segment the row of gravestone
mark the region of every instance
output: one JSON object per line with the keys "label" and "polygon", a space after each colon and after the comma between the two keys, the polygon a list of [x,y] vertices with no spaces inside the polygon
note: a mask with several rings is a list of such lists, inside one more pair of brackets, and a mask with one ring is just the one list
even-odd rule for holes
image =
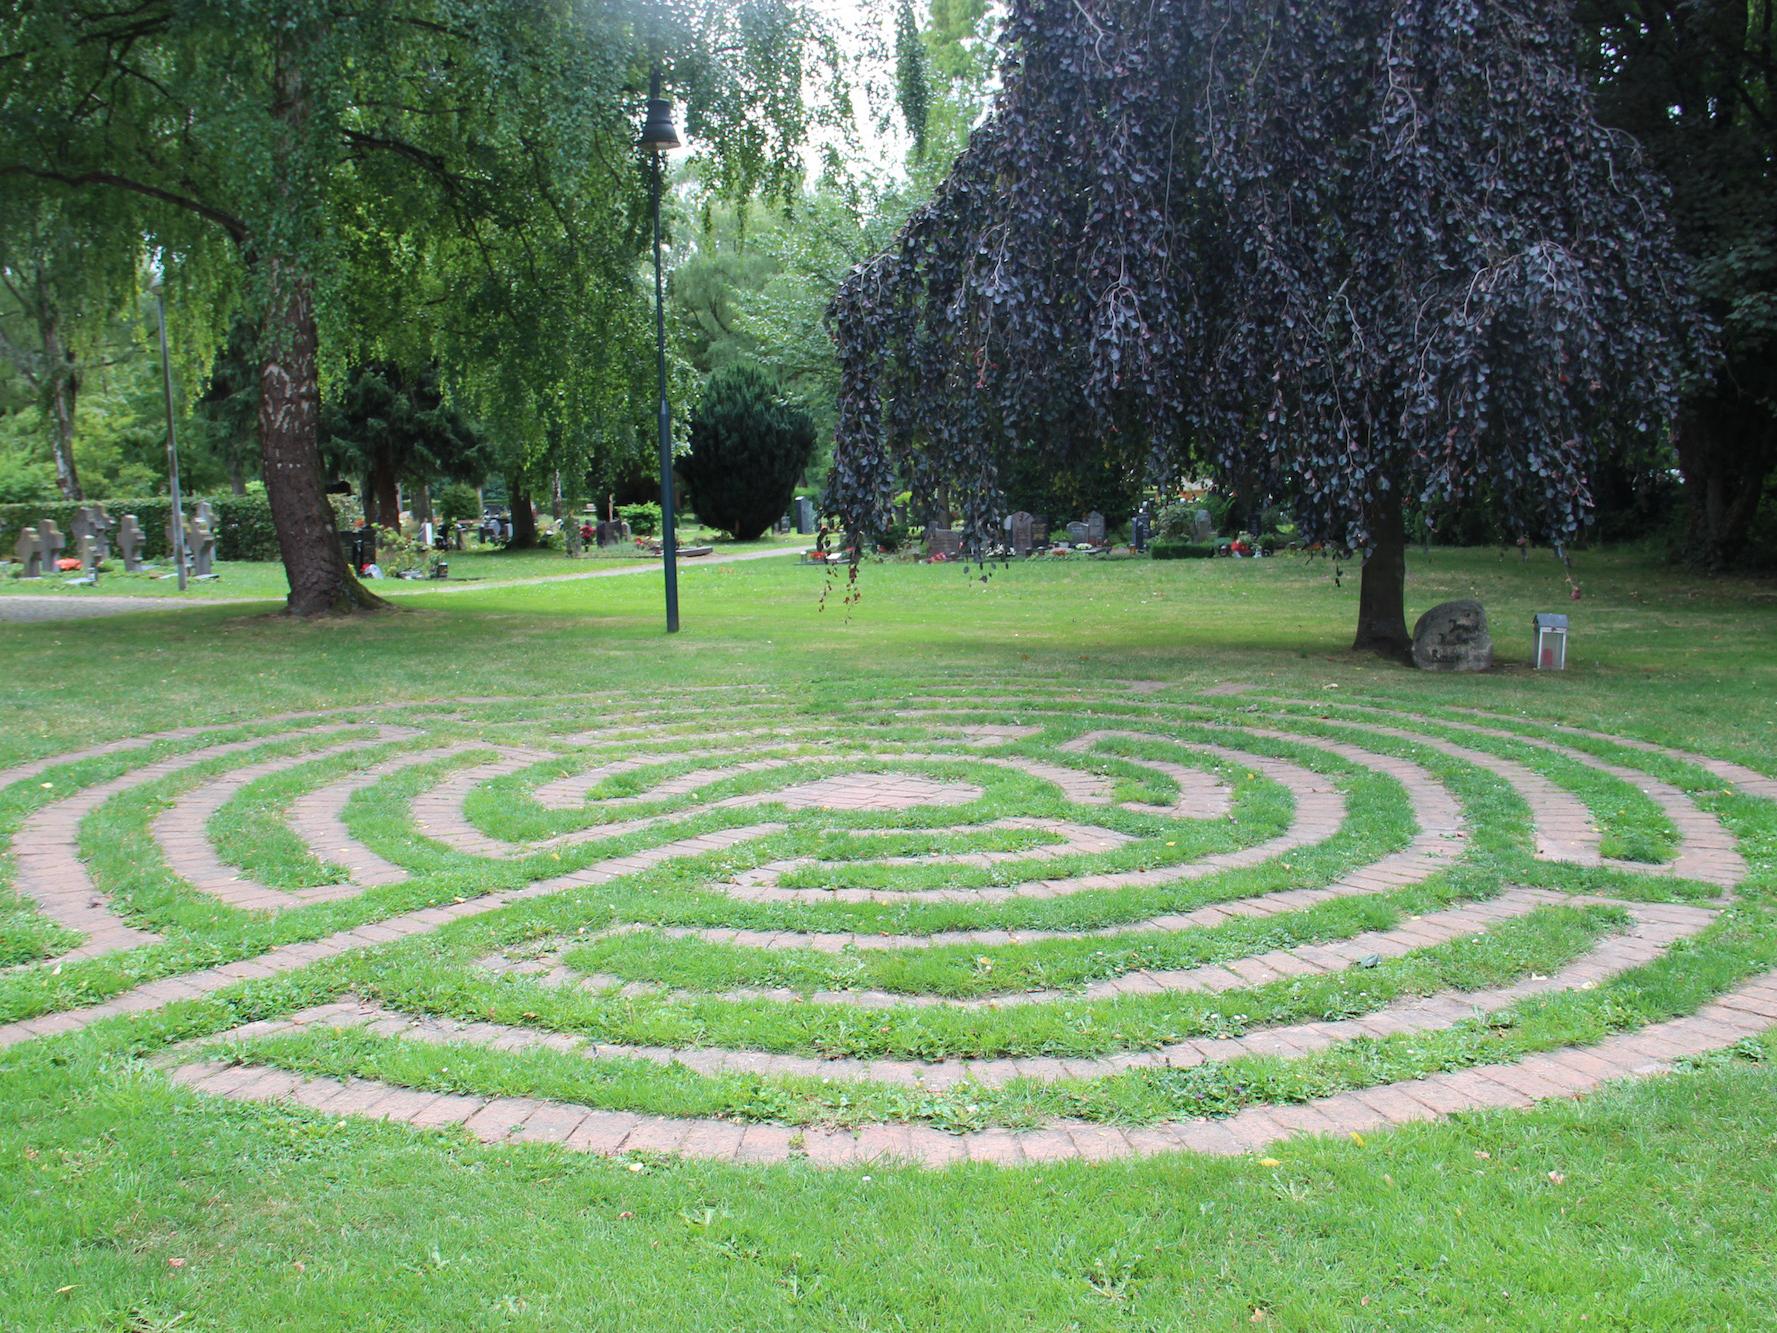
{"label": "row of gravestone", "polygon": [[[1020,558],[1050,545],[1049,523],[1025,511],[1018,511],[1001,520],[1004,536],[1003,548]],[[1106,521],[1101,513],[1094,511],[1082,520],[1066,524],[1068,545],[1104,546],[1107,540]],[[962,532],[946,527],[929,526],[925,534],[929,554],[955,558],[962,553],[963,537]]]}
{"label": "row of gravestone", "polygon": [[[119,549],[126,571],[137,572],[143,569],[144,534],[135,515],[126,513],[120,523],[109,515],[102,504],[78,508],[71,528],[82,567],[88,579],[94,577],[100,563],[111,557],[110,534],[116,529]],[[14,545],[14,557],[21,566],[20,577],[32,579],[57,569],[67,542],[54,520],[45,518],[36,525],[23,528]],[[208,501],[199,501],[194,515],[183,523],[188,570],[197,578],[213,578],[216,543],[214,514]],[[173,514],[168,513],[167,540],[169,549],[176,548]]]}
{"label": "row of gravestone", "polygon": [[808,497],[795,497],[792,507],[775,526],[779,533],[787,534],[793,531],[800,535],[812,535],[816,530],[816,513],[814,504]]}

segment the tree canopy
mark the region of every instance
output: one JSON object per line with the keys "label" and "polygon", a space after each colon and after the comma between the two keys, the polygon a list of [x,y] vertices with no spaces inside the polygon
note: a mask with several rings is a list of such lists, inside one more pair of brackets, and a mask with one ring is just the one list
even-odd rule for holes
{"label": "tree canopy", "polygon": [[417,0],[368,7],[334,0],[160,0],[146,5],[14,6],[0,38],[0,114],[10,130],[0,161],[6,189],[53,200],[127,200],[131,227],[164,255],[189,354],[208,356],[240,312],[255,332],[262,465],[297,614],[372,604],[342,562],[323,488],[317,429],[320,379],[366,359],[446,366],[451,390],[518,449],[521,471],[551,451],[587,450],[600,439],[600,419],[629,388],[624,330],[646,327],[636,270],[646,189],[634,139],[652,61],[689,105],[684,122],[721,189],[787,196],[800,176],[798,148],[822,102],[811,77],[823,47],[814,23],[796,0],[651,4],[571,0],[535,5]]}
{"label": "tree canopy", "polygon": [[1287,501],[1303,535],[1333,551],[1367,555],[1358,644],[1396,652],[1404,646],[1403,513],[1409,505],[1427,516],[1481,494],[1525,534],[1561,543],[1577,533],[1590,508],[1589,472],[1597,440],[1618,421],[1653,429],[1673,413],[1687,354],[1702,344],[1657,182],[1629,137],[1599,125],[1566,7],[1538,0],[1345,0],[1253,6],[1234,0],[1015,0],[1006,15],[1003,84],[992,113],[946,179],[888,250],[852,272],[831,307],[843,378],[829,505],[855,532],[885,529],[897,491],[949,505],[977,544],[997,530],[1011,460],[1067,468],[1106,451],[1141,453],[1156,480],[1205,466],[1232,485]]}

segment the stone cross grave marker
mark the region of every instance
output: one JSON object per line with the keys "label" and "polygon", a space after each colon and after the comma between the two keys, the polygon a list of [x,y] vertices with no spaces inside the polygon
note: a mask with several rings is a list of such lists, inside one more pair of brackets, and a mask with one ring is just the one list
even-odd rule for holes
{"label": "stone cross grave marker", "polygon": [[119,546],[126,572],[139,572],[143,565],[141,554],[144,542],[144,535],[135,514],[126,514],[121,521],[118,531]]}
{"label": "stone cross grave marker", "polygon": [[22,529],[15,545],[14,556],[22,566],[21,577],[31,579],[41,577],[41,552],[37,528],[28,526]]}
{"label": "stone cross grave marker", "polygon": [[111,556],[110,535],[117,522],[109,516],[103,505],[96,504],[82,507],[77,511],[71,532],[77,544],[86,536],[92,536],[95,559],[103,561]]}
{"label": "stone cross grave marker", "polygon": [[53,520],[47,518],[40,521],[37,530],[42,567],[45,572],[55,572],[59,560],[66,545],[65,538]]}
{"label": "stone cross grave marker", "polygon": [[191,560],[193,576],[197,578],[214,577],[213,564],[216,543],[210,522],[201,515],[193,518],[187,537],[187,545]]}

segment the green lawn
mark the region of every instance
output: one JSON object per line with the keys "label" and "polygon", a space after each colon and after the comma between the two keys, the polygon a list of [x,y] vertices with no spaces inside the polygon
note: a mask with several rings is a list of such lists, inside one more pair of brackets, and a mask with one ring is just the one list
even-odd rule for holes
{"label": "green lawn", "polygon": [[[124,953],[44,964],[80,938],[0,888],[0,1024],[89,1005],[135,985],[733,829],[766,832],[131,1017],[0,1050],[0,1319],[17,1328],[1763,1328],[1777,1305],[1777,1030],[1583,1098],[1350,1136],[1293,1139],[1247,1155],[921,1169],[600,1157],[191,1092],[166,1075],[192,1057],[447,1093],[805,1129],[910,1123],[959,1134],[1067,1121],[1132,1129],[1303,1101],[1596,1041],[1679,1016],[1777,964],[1777,808],[1691,762],[1553,728],[1637,737],[1777,775],[1777,586],[1694,578],[1635,550],[1578,556],[1579,602],[1552,557],[1437,550],[1411,561],[1411,612],[1466,594],[1488,604],[1501,667],[1481,678],[1426,675],[1348,653],[1357,579],[1320,561],[1041,561],[993,571],[873,562],[857,581],[785,559],[681,570],[684,632],[663,636],[657,575],[507,584],[585,569],[552,554],[452,556],[453,592],[411,585],[394,614],[305,626],[249,605],[0,627],[0,767],[198,723],[225,729],[52,767],[0,789],[0,836],[14,837],[52,803],[160,760],[172,766],[85,813],[78,848],[96,888],[161,939]],[[846,1078],[693,1069],[544,1040],[863,1061],[1083,1060],[1378,1013],[1420,997],[1519,986],[1532,997],[1434,1029],[1203,1063],[914,1086],[879,1071]],[[203,826],[229,873],[285,893],[337,882],[344,850],[305,845],[289,822],[308,795],[391,760],[414,761],[352,795],[341,816],[353,840],[412,878],[274,913],[237,909],[191,887],[154,842],[157,818],[236,773],[243,757],[196,753],[223,741],[263,768],[227,789]],[[1392,931],[1532,888],[1575,897],[1340,971],[1206,990],[1091,998],[1106,983]],[[1535,992],[1536,983],[1623,939],[1633,908],[1716,903],[1717,884],[1654,874],[1695,838],[1688,810],[1730,832],[1746,871],[1708,927],[1592,986]],[[1409,771],[1459,809],[1471,836],[1416,882],[1186,929],[1127,934],[1147,918],[1328,884],[1414,844]],[[231,1034],[353,993],[397,1013],[498,1024],[515,1042],[427,1042],[357,1027]],[[866,768],[959,789],[956,806],[846,812],[773,804],[775,794]],[[1483,761],[1516,765],[1587,813],[1606,861],[1591,866],[1534,857],[1532,800]],[[1167,871],[1272,845],[1315,799],[1337,801],[1335,834],[1181,882]],[[1528,669],[1533,611],[1572,613],[1569,672]],[[815,949],[820,932],[972,936],[921,949]],[[198,596],[280,596],[276,569],[233,565]],[[1138,876],[1064,897],[1017,896],[1015,886],[1088,874]],[[435,821],[422,798],[463,772],[464,832]],[[1064,800],[1042,775],[1061,768],[1100,784],[1099,805]],[[1069,852],[1054,826],[1086,818],[1115,845]],[[1225,816],[1183,810],[1195,774],[1227,793]],[[637,755],[649,760],[545,801],[549,785]],[[324,735],[273,714],[355,708]],[[488,968],[554,959],[570,982]],[[724,941],[722,929],[783,932],[769,949]],[[751,874],[802,899],[728,893]],[[849,992],[928,1002],[856,1008]],[[167,590],[117,577],[102,592]]]}

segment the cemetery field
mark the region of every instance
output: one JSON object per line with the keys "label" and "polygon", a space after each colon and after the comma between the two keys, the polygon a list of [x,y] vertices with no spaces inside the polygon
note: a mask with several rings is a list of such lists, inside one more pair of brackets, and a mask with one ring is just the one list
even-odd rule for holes
{"label": "cemetery field", "polygon": [[[655,574],[440,592],[415,586],[387,616],[303,625],[242,605],[0,627],[0,1322],[16,1328],[1763,1328],[1777,1296],[1777,586],[1694,578],[1636,550],[1580,556],[1578,602],[1552,557],[1437,550],[1410,561],[1409,614],[1458,595],[1487,603],[1500,666],[1478,678],[1423,674],[1347,654],[1358,581],[1320,561],[1048,561],[995,570],[872,563],[856,584],[793,557],[681,570],[684,632],[665,637]],[[1568,673],[1530,671],[1529,617],[1546,609],[1574,617]],[[562,558],[480,557],[491,579],[574,571]]]}

